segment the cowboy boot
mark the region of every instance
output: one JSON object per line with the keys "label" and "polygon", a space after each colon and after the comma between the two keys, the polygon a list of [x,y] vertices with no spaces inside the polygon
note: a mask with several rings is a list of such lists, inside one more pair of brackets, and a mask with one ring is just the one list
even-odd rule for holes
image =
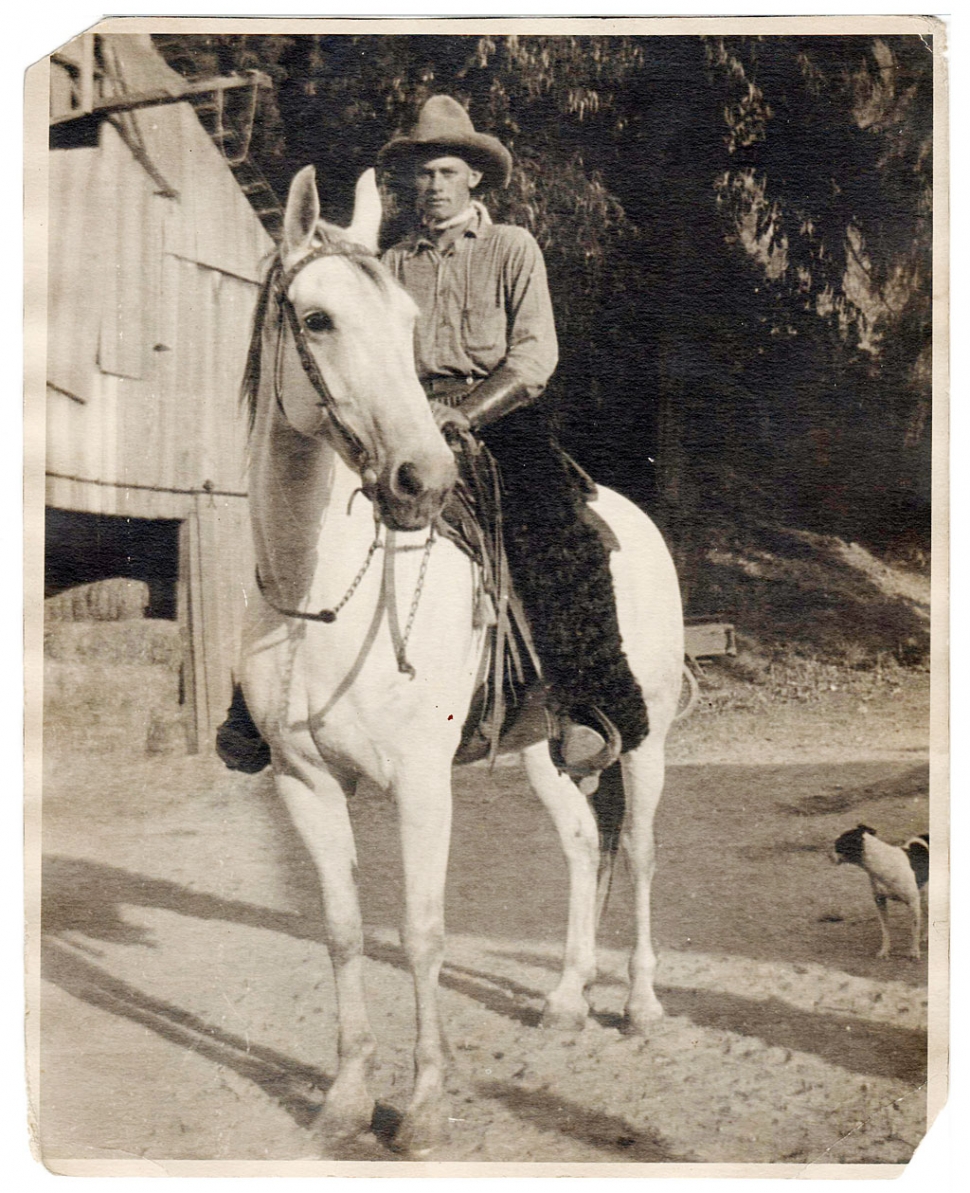
{"label": "cowboy boot", "polygon": [[271,763],[270,749],[252,720],[241,685],[235,684],[226,720],[220,725],[216,733],[216,752],[227,768],[249,774],[258,773]]}

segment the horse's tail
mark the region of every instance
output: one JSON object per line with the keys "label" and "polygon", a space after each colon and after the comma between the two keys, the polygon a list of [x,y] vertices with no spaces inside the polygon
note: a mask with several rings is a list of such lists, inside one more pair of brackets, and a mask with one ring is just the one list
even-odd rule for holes
{"label": "horse's tail", "polygon": [[[685,719],[693,712],[700,695],[700,684],[693,668],[698,665],[685,660],[682,671],[682,686],[681,695],[677,711],[674,718],[675,722]],[[687,685],[687,695],[685,700],[683,692],[683,685],[685,681]]]}
{"label": "horse's tail", "polygon": [[596,919],[598,924],[607,904],[612,884],[626,807],[625,792],[620,762],[615,762],[602,772],[597,790],[588,798],[599,828],[600,850],[600,860],[598,873]]}

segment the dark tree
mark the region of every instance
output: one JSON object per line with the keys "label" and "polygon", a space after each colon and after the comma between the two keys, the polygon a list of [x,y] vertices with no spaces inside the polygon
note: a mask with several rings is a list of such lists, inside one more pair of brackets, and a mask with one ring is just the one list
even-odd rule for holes
{"label": "dark tree", "polygon": [[[467,105],[476,126],[502,138],[516,157],[511,187],[489,200],[496,218],[530,227],[545,251],[561,340],[561,362],[548,401],[565,443],[599,477],[651,508],[688,556],[708,517],[754,509],[888,545],[901,531],[928,538],[931,289],[932,55],[922,38],[792,38],[366,36],[181,36],[160,46],[174,67],[215,72],[256,67],[269,73],[275,89],[263,95],[251,151],[281,197],[296,168],[316,164],[327,218],[347,219],[354,181],[389,137],[409,124],[428,95],[446,91]],[[385,229],[391,240],[406,227],[410,198],[399,180],[384,179],[393,217]]]}

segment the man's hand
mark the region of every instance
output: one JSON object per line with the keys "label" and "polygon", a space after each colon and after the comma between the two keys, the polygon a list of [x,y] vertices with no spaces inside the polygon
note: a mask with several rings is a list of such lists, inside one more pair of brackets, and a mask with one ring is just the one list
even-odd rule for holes
{"label": "man's hand", "polygon": [[470,430],[470,424],[466,415],[462,413],[460,409],[447,406],[439,401],[431,400],[430,407],[437,427],[443,432],[449,427],[453,427],[460,432],[466,432]]}

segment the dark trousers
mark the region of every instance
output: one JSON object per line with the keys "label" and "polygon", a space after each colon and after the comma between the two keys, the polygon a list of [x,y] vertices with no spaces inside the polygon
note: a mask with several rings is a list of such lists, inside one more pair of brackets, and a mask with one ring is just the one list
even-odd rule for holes
{"label": "dark trousers", "polygon": [[480,434],[499,464],[502,482],[505,541],[511,574],[529,620],[532,635],[553,703],[564,711],[578,705],[597,705],[614,723],[622,736],[624,752],[637,747],[649,731],[643,695],[623,652],[609,562],[609,552],[595,527],[583,517],[585,498],[576,473],[553,440],[543,415],[532,407],[512,413]]}

